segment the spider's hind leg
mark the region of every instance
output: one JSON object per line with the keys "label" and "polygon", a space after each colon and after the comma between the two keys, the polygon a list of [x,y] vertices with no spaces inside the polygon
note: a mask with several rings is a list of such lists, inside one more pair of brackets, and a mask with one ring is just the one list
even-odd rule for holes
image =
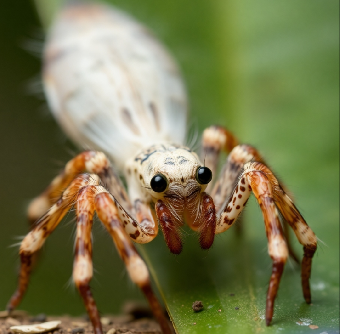
{"label": "spider's hind leg", "polygon": [[82,173],[88,173],[98,175],[104,185],[123,207],[129,211],[131,210],[131,205],[123,185],[115,171],[113,169],[108,159],[104,153],[96,151],[86,151],[79,154],[68,162],[60,174],[55,177],[47,188],[38,196],[31,201],[28,208],[28,219],[31,225],[33,225],[60,197],[62,193],[77,176]]}

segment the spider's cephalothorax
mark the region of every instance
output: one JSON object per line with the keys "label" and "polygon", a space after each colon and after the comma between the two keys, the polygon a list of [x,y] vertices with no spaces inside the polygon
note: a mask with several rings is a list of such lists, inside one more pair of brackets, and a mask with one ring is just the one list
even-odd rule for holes
{"label": "spider's cephalothorax", "polygon": [[[95,211],[115,243],[132,281],[138,285],[145,295],[164,333],[170,334],[171,330],[160,305],[151,288],[148,270],[132,243],[148,243],[156,237],[160,224],[167,245],[172,253],[179,254],[182,249],[180,227],[185,223],[199,234],[200,248],[210,249],[216,234],[224,232],[234,225],[252,192],[262,210],[268,241],[268,251],[273,263],[266,301],[266,324],[270,324],[273,315],[274,303],[285,262],[291,252],[280,223],[280,214],[291,227],[304,249],[301,272],[303,294],[307,303],[311,303],[310,280],[312,259],[317,247],[317,238],[295,206],[284,187],[267,166],[257,150],[249,145],[239,145],[237,139],[224,127],[210,126],[204,131],[202,142],[203,165],[197,155],[185,146],[187,107],[184,85],[176,65],[167,52],[144,27],[125,14],[102,5],[76,4],[65,8],[57,19],[48,36],[44,53],[44,85],[47,99],[53,113],[65,132],[81,147],[89,149],[68,162],[65,168],[51,183],[42,194],[33,200],[28,209],[29,220],[35,224],[20,245],[21,266],[18,287],[8,304],[8,311],[13,310],[20,302],[27,288],[35,255],[71,207],[76,208],[77,226],[73,279],[82,297],[96,334],[103,334],[99,313],[90,289],[90,282],[93,274],[91,230]],[[221,151],[229,154],[214,185],[212,181]],[[124,175],[128,186],[127,193],[113,166]]]}
{"label": "spider's cephalothorax", "polygon": [[172,253],[179,254],[182,249],[182,245],[180,233],[180,227],[186,222],[190,228],[200,233],[200,243],[202,248],[207,249],[212,245],[214,239],[216,218],[214,205],[212,200],[209,195],[204,192],[212,178],[212,174],[211,170],[200,162],[198,156],[187,147],[171,144],[159,144],[147,149],[128,162],[126,167],[127,171],[126,177],[128,184],[130,199],[137,200],[143,197],[148,203],[153,203],[157,217],[162,229],[167,245]]}

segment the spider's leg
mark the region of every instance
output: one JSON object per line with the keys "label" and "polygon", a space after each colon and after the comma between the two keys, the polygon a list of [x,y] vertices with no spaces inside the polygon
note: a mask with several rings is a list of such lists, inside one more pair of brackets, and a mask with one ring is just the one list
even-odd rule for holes
{"label": "spider's leg", "polygon": [[95,201],[95,206],[98,216],[112,237],[120,255],[124,262],[131,279],[134,283],[138,285],[145,295],[149,303],[155,317],[158,321],[163,332],[167,334],[171,334],[172,332],[166,319],[163,313],[162,308],[157,299],[151,287],[148,270],[144,262],[139,255],[125,230],[122,225],[123,225],[119,217],[119,207],[109,193],[101,193],[96,196]]}
{"label": "spider's leg", "polygon": [[73,271],[73,279],[84,302],[88,314],[96,334],[102,334],[102,327],[98,310],[90,289],[90,281],[93,275],[92,256],[92,246],[91,233],[93,222],[93,217],[95,208],[94,205],[94,198],[96,194],[101,191],[106,191],[102,186],[93,186],[91,187],[86,187],[80,190],[78,197],[76,206],[77,226]]}
{"label": "spider's leg", "polygon": [[[219,126],[211,126],[203,131],[202,144],[203,148],[201,157],[204,162],[206,167],[210,168],[214,177],[217,168],[220,155],[221,151],[228,153],[238,144],[238,140],[236,138],[231,132],[224,128]],[[206,188],[208,193],[211,189],[213,182]]]}
{"label": "spider's leg", "polygon": [[216,233],[221,233],[230,227],[234,223],[244,207],[252,190],[259,203],[263,214],[268,242],[268,252],[273,261],[272,272],[267,293],[266,308],[266,324],[269,325],[272,319],[274,308],[274,303],[284,266],[288,256],[288,249],[284,238],[283,233],[279,219],[279,215],[274,202],[274,197],[271,185],[268,179],[260,172],[256,170],[249,171],[245,169],[240,178],[226,206],[221,209],[219,213],[217,222]]}
{"label": "spider's leg", "polygon": [[280,211],[284,218],[292,228],[298,240],[304,247],[304,254],[302,262],[301,277],[303,292],[304,297],[307,303],[311,303],[311,294],[309,281],[311,272],[312,259],[317,248],[317,239],[313,231],[308,225],[294,204],[292,200],[281,186],[271,171],[265,166],[263,166],[263,171],[273,186],[275,203]]}
{"label": "spider's leg", "polygon": [[291,200],[283,191],[275,177],[268,167],[261,163],[256,162],[246,164],[237,184],[226,204],[219,210],[216,229],[216,233],[220,233],[228,229],[235,221],[245,205],[252,190],[257,200],[263,213],[268,241],[268,251],[273,261],[273,267],[267,295],[266,312],[266,322],[268,326],[272,320],[274,302],[277,292],[284,265],[288,256],[288,248],[284,237],[279,218],[278,208],[284,217],[292,226],[301,244],[304,244],[304,258],[302,264],[302,283],[304,295],[306,302],[310,304],[310,293],[309,282],[312,258],[316,249],[317,240],[314,234],[302,217]]}
{"label": "spider's leg", "polygon": [[[260,154],[257,149],[249,145],[243,144],[237,146],[233,148],[228,157],[224,166],[223,167],[219,177],[214,186],[210,194],[214,201],[215,205],[217,211],[221,209],[229,198],[238,181],[240,175],[242,171],[245,164],[252,161],[256,161],[265,164],[264,160]],[[290,231],[284,228],[285,235],[289,253],[296,262],[299,263],[299,261],[292,248],[289,236]],[[283,219],[283,224],[285,228],[287,224],[286,219]],[[284,185],[280,181],[280,186],[285,189]],[[239,227],[243,225],[238,223],[238,224],[235,226],[241,228]]]}
{"label": "spider's leg", "polygon": [[20,256],[21,264],[18,285],[16,292],[12,296],[7,306],[7,310],[11,311],[19,304],[28,286],[30,273],[32,272],[33,260],[34,255],[43,245],[48,236],[53,232],[66,213],[73,205],[77,198],[78,191],[83,187],[90,184],[95,184],[99,182],[98,176],[85,174],[77,177],[70,185],[59,200],[36,222],[32,229],[22,241],[20,249]]}
{"label": "spider's leg", "polygon": [[86,151],[81,153],[67,163],[63,171],[57,176],[53,180],[43,193],[31,201],[31,202],[28,208],[28,218],[32,225],[37,220],[60,198],[61,194],[78,175],[85,172],[92,174],[97,174],[100,178],[102,182],[118,201],[122,205],[129,211],[131,210],[131,205],[125,190],[118,176],[112,167],[108,159],[104,153],[95,151]]}

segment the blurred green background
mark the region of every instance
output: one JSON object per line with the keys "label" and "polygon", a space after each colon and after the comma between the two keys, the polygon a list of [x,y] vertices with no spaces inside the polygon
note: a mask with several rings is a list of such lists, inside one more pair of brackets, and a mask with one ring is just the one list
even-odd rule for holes
{"label": "blurred green background", "polygon": [[[148,26],[169,49],[180,64],[189,94],[191,122],[201,132],[204,127],[217,123],[227,126],[243,141],[259,148],[272,168],[293,192],[299,208],[322,242],[314,259],[312,278],[313,306],[308,307],[303,303],[298,270],[287,264],[278,297],[273,326],[266,330],[263,319],[265,296],[271,265],[266,248],[266,237],[260,212],[253,200],[246,211],[243,237],[238,238],[233,228],[217,238],[210,252],[200,252],[196,237],[188,232],[183,254],[177,257],[170,255],[160,235],[142,250],[161,286],[180,333],[225,333],[225,326],[218,323],[228,322],[228,331],[288,333],[310,331],[309,327],[295,324],[302,319],[309,319],[319,326],[318,332],[338,333],[339,293],[339,34],[338,1],[277,1],[223,0],[207,1],[197,0],[160,2],[155,0],[136,1],[112,0],[114,4],[130,13]],[[9,247],[28,231],[24,210],[30,198],[40,193],[52,178],[77,151],[61,132],[50,115],[44,102],[31,92],[39,91],[41,60],[24,49],[42,50],[43,34],[33,3],[24,0],[0,3],[0,139],[1,151],[0,174],[2,178],[0,189],[0,309],[4,308],[16,285],[17,247]],[[20,308],[36,313],[80,315],[85,310],[75,288],[71,283],[74,225],[71,214],[49,239],[39,265],[32,278],[29,290]],[[112,243],[99,223],[94,229],[94,267],[96,271],[92,286],[99,308],[104,313],[117,313],[125,299],[143,298],[137,288],[130,282]],[[193,316],[188,303],[200,298],[215,299],[211,311],[222,309],[221,317],[215,321],[209,312]],[[236,293],[237,298],[228,298],[229,293]],[[302,253],[301,247],[295,244],[295,249]],[[43,5],[49,7],[50,2],[44,1]],[[234,306],[241,306],[237,313]]]}

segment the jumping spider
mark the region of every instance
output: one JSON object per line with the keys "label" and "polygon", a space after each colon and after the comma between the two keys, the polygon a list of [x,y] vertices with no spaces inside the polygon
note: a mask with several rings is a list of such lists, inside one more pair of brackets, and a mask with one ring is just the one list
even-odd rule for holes
{"label": "jumping spider", "polygon": [[[20,252],[21,266],[18,288],[8,304],[8,311],[13,310],[20,302],[27,288],[34,255],[72,207],[76,207],[77,227],[73,279],[82,297],[96,334],[102,333],[99,314],[89,286],[93,274],[91,231],[95,212],[111,236],[133,282],[139,286],[145,295],[164,333],[172,333],[152,289],[147,268],[131,242],[148,243],[156,237],[160,225],[167,245],[172,253],[179,254],[183,250],[179,228],[185,223],[199,234],[199,242],[202,249],[210,249],[216,235],[226,231],[235,223],[246,204],[251,192],[255,195],[263,214],[268,242],[268,250],[273,263],[266,304],[266,324],[270,324],[273,315],[274,303],[284,266],[289,254],[289,249],[280,223],[279,211],[305,249],[302,264],[302,287],[306,303],[312,302],[309,282],[312,258],[317,248],[317,239],[280,183],[253,146],[239,144],[233,134],[223,127],[212,126],[204,130],[202,144],[205,163],[189,148],[185,146],[187,111],[185,89],[175,63],[159,43],[139,24],[121,12],[99,5],[79,4],[65,7],[49,34],[44,52],[44,81],[46,94],[52,111],[66,133],[80,146],[90,148],[67,163],[65,168],[51,183],[45,191],[31,202],[28,212],[29,218],[33,223],[32,229],[21,243]],[[212,182],[221,151],[230,153],[213,187]],[[110,162],[124,175],[128,188],[128,194]]]}

